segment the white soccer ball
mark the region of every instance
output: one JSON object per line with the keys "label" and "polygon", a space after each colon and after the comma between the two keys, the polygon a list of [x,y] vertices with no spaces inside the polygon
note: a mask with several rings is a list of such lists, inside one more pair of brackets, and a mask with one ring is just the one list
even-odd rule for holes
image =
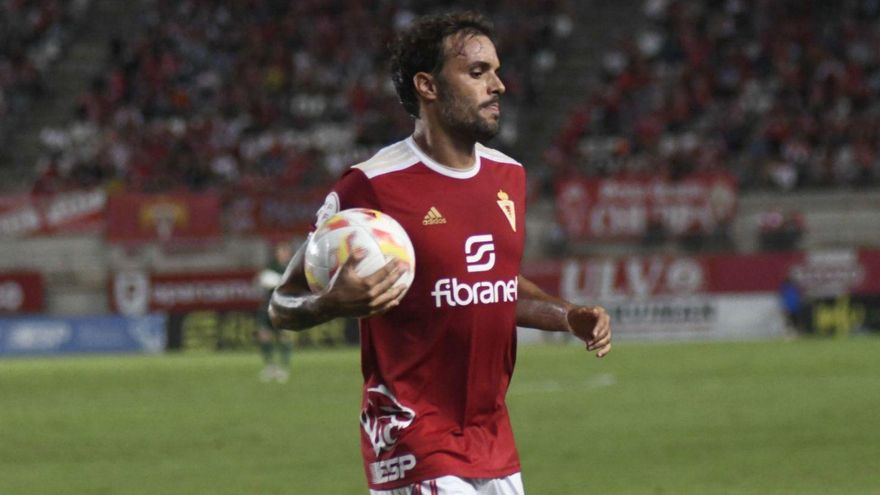
{"label": "white soccer ball", "polygon": [[320,292],[332,284],[339,269],[356,249],[363,249],[366,256],[358,264],[355,271],[358,276],[365,277],[378,270],[394,257],[405,263],[407,267],[406,272],[401,275],[395,285],[403,285],[407,291],[413,281],[415,272],[415,253],[410,239],[403,227],[389,215],[376,210],[361,208],[354,208],[341,211],[327,219],[312,235],[307,244],[304,263],[305,274],[310,289],[314,292]]}

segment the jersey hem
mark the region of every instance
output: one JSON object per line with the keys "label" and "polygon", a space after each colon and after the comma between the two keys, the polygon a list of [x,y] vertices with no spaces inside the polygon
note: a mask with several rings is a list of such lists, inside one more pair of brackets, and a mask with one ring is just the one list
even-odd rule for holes
{"label": "jersey hem", "polygon": [[479,470],[441,469],[433,470],[429,469],[425,472],[408,479],[379,484],[375,484],[368,481],[368,487],[372,490],[386,491],[408,486],[439,478],[446,476],[452,476],[467,479],[493,479],[506,477],[521,472],[521,465],[518,463],[510,467],[493,470],[477,469]]}

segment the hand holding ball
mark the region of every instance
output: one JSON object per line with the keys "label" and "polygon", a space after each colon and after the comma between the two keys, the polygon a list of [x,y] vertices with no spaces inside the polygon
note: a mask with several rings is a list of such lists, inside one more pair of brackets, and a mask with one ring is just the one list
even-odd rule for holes
{"label": "hand holding ball", "polygon": [[307,281],[312,292],[320,292],[331,285],[339,269],[353,252],[360,249],[365,255],[355,269],[358,276],[365,277],[377,271],[392,258],[396,258],[405,264],[406,270],[394,286],[404,285],[407,290],[414,280],[415,264],[415,253],[408,235],[401,225],[390,216],[376,210],[361,208],[354,208],[341,211],[332,216],[319,226],[310,238],[306,248],[304,267]]}

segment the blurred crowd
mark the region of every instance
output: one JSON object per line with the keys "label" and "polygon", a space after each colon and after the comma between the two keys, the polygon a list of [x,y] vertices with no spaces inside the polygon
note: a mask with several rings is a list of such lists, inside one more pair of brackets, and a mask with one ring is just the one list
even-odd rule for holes
{"label": "blurred crowd", "polygon": [[[34,190],[39,193],[93,185],[136,191],[198,190],[251,191],[283,188],[293,193],[325,186],[346,167],[412,131],[412,121],[400,107],[388,74],[385,48],[397,30],[419,14],[455,5],[442,1],[394,2],[383,0],[153,0],[140,3],[142,30],[111,39],[104,67],[77,102],[73,120],[60,127],[43,130],[41,138],[45,148]],[[553,67],[557,48],[572,30],[572,19],[565,0],[476,0],[457,6],[485,11],[496,24],[509,96],[500,146],[516,143],[516,116],[538,88],[543,75]]]}
{"label": "blurred crowd", "polygon": [[35,98],[41,97],[45,89],[43,78],[47,69],[62,54],[62,49],[85,12],[90,0],[0,0],[0,145],[6,134],[15,124],[17,118],[27,112]]}
{"label": "blurred crowd", "polygon": [[781,0],[712,0],[703,2],[648,0],[644,5],[647,26],[604,55],[601,74],[574,107],[551,147],[544,153],[551,179],[568,175],[604,176],[649,173],[674,178],[697,172],[727,171],[736,175],[741,188],[787,190],[815,187],[877,186],[880,174],[880,3],[875,0],[809,1]]}

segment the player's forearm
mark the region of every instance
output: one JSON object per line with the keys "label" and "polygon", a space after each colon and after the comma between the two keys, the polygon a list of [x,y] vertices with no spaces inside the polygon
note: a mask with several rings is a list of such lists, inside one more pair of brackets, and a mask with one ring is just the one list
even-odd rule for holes
{"label": "player's forearm", "polygon": [[571,331],[566,317],[573,305],[560,298],[549,295],[530,281],[520,276],[518,282],[518,297],[516,311],[517,325],[547,331]]}
{"label": "player's forearm", "polygon": [[272,294],[269,305],[268,313],[273,326],[278,329],[291,330],[304,330],[332,319],[336,317],[329,309],[329,305],[323,303],[320,295],[311,293],[301,294],[286,294],[276,289]]}
{"label": "player's forearm", "polygon": [[326,299],[326,295],[310,292],[308,287],[303,268],[303,262],[307,242],[304,242],[291,258],[278,286],[273,290],[269,304],[268,313],[273,326],[278,329],[291,330],[303,330],[330,320],[337,316],[333,311],[334,305]]}

